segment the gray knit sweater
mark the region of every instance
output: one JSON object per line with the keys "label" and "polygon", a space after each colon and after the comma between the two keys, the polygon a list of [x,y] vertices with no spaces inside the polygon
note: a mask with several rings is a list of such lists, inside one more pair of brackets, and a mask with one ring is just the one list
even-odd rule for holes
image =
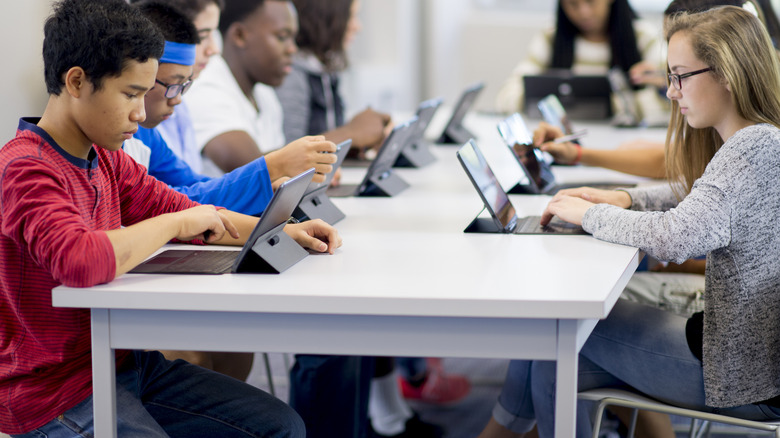
{"label": "gray knit sweater", "polygon": [[703,345],[703,363],[706,403],[714,407],[731,407],[764,400],[780,395],[780,251],[780,129],[770,125],[761,124],[744,128],[733,135],[714,156],[702,176],[695,182],[690,194],[678,203],[668,185],[627,190],[633,199],[632,211],[604,204],[590,207],[583,218],[583,228],[599,239],[640,248],[658,259],[679,262],[706,253],[707,257]]}

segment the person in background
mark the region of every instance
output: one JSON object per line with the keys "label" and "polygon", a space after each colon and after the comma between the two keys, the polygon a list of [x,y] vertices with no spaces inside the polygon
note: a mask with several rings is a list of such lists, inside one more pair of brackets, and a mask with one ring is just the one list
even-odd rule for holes
{"label": "person in background", "polygon": [[[220,54],[221,46],[218,40],[218,25],[221,12],[224,7],[224,0],[166,0],[165,2],[182,11],[194,25],[199,37],[193,69],[192,80],[196,80],[207,65],[211,57]],[[203,159],[195,139],[195,133],[186,99],[182,95],[182,101],[171,116],[158,125],[158,131],[168,146],[178,157],[184,161],[197,173],[203,173]],[[132,4],[139,0],[131,0]]]}
{"label": "person in background", "polygon": [[[579,391],[600,387],[629,387],[650,397],[678,406],[754,420],[777,420],[780,416],[780,351],[771,347],[780,344],[780,302],[776,298],[780,277],[773,261],[780,255],[780,188],[775,183],[780,154],[780,62],[766,29],[755,15],[739,7],[725,6],[694,14],[681,13],[666,19],[665,34],[668,42],[669,96],[673,103],[667,152],[670,177],[668,185],[611,191],[583,188],[563,191],[556,195],[542,214],[543,225],[554,216],[580,225],[596,238],[639,248],[662,260],[679,261],[707,252],[705,310],[689,318],[620,299],[606,319],[598,323],[579,354]],[[481,437],[521,436],[537,424],[540,437],[552,436],[554,417],[551,393],[555,380],[555,366],[546,361],[512,361],[498,406]],[[591,436],[588,402],[578,404],[577,437]]]}
{"label": "person in background", "polygon": [[[657,75],[663,63],[663,48],[657,30],[646,22],[637,19],[636,13],[631,9],[628,0],[558,0],[556,28],[538,35],[531,41],[527,58],[517,65],[498,93],[496,100],[496,110],[506,113],[522,111],[524,99],[523,76],[539,74],[549,69],[567,69],[576,74],[606,74],[611,67],[617,66],[628,75],[632,67],[643,62],[655,67],[652,71]],[[655,87],[642,87],[635,92],[640,111],[645,119],[657,119],[666,117],[665,103]]]}
{"label": "person in background", "polygon": [[298,12],[299,28],[296,40],[299,51],[293,55],[292,69],[276,92],[281,103],[284,115],[284,133],[287,139],[319,134],[337,143],[351,137],[353,150],[362,156],[367,148],[379,148],[392,127],[390,116],[367,108],[348,120],[344,119],[346,110],[340,89],[341,73],[348,67],[347,50],[362,26],[359,19],[360,0],[336,0],[325,2],[313,0],[293,0]]}

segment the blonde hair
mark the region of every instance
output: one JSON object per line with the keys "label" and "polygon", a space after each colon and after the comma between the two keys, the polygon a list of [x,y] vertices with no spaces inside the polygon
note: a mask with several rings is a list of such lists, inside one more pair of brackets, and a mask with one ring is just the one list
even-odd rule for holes
{"label": "blonde hair", "polygon": [[[767,31],[756,16],[741,8],[730,6],[725,6],[698,13],[672,15],[665,23],[665,36],[668,42],[677,32],[686,32],[696,57],[714,70],[710,73],[729,86],[739,116],[754,123],[767,123],[780,127],[780,63]],[[714,128],[691,128],[680,111],[678,102],[672,100],[672,114],[666,144],[667,177],[678,198],[682,198],[690,192],[694,181],[702,175],[708,163],[724,142]]]}

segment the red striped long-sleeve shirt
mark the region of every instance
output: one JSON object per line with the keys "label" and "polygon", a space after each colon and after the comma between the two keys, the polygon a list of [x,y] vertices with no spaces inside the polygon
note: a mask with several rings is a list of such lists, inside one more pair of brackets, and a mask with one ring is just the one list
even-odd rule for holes
{"label": "red striped long-sleeve shirt", "polygon": [[[91,351],[89,310],[51,307],[51,290],[59,284],[84,287],[111,281],[115,276],[115,260],[113,250],[105,231],[120,228],[164,213],[186,209],[198,205],[146,174],[146,170],[120,151],[113,152],[94,146],[88,160],[73,157],[58,146],[48,134],[29,120],[22,119],[16,137],[0,150],[0,430],[10,434],[24,433],[41,426],[82,401],[91,394]],[[117,361],[119,365],[127,355],[119,355]]]}

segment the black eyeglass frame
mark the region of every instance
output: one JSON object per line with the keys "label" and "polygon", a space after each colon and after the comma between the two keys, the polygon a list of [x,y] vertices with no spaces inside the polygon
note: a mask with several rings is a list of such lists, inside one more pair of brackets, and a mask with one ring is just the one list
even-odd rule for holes
{"label": "black eyeglass frame", "polygon": [[676,74],[672,73],[668,74],[669,83],[675,87],[678,91],[682,91],[682,79],[700,74],[711,71],[713,70],[712,66],[707,68],[682,74]]}
{"label": "black eyeglass frame", "polygon": [[179,94],[184,95],[188,90],[193,82],[190,78],[182,84],[167,84],[155,78],[155,82],[167,88],[165,89],[164,97],[168,99],[172,99],[178,96]]}

